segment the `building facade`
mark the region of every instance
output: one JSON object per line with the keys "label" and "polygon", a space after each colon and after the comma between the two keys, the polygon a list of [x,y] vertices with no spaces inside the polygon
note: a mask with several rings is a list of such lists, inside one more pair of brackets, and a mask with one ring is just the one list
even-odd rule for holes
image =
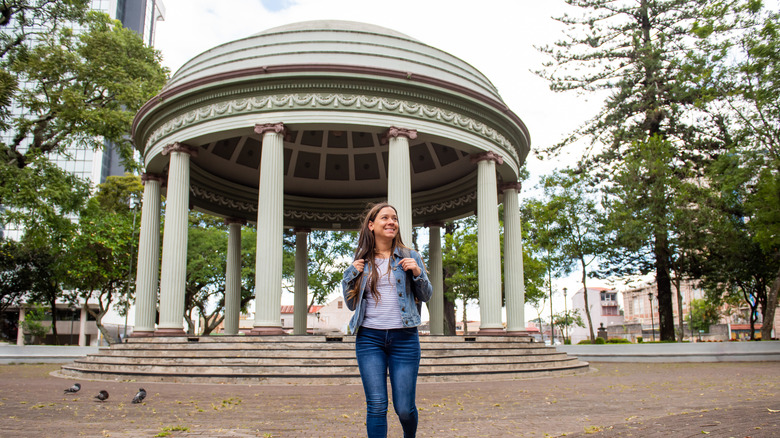
{"label": "building facade", "polygon": [[[619,326],[623,324],[624,318],[617,299],[617,290],[600,287],[588,287],[588,306],[590,313],[594,336],[597,335],[597,331],[599,327],[603,326],[608,329],[613,326]],[[572,297],[572,310],[578,310],[583,320],[585,327],[570,327],[570,336],[572,344],[576,344],[580,341],[585,340],[590,338],[590,332],[587,321],[584,289],[580,288]]]}

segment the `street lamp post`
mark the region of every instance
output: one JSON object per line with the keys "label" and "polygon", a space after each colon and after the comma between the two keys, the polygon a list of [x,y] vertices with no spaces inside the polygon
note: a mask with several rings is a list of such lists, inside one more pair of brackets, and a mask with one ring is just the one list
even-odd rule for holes
{"label": "street lamp post", "polygon": [[652,292],[648,292],[648,296],[650,304],[650,308],[649,310],[651,322],[652,336],[653,342],[655,342],[654,324],[653,313],[653,294]]}
{"label": "street lamp post", "polygon": [[568,330],[568,326],[569,320],[568,322],[567,301],[567,288],[563,286],[564,301],[564,305],[565,311],[564,309],[565,326],[564,324],[565,331],[564,340],[564,344],[566,344],[566,338],[567,340],[569,335]]}

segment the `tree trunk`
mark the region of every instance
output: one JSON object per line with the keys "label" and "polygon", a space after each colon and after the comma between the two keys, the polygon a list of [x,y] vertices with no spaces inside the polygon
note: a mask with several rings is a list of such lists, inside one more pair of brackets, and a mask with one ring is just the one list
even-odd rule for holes
{"label": "tree trunk", "polygon": [[655,249],[654,247],[656,270],[656,281],[658,289],[659,325],[660,340],[675,342],[675,333],[672,303],[671,280],[669,274],[669,252],[666,231],[656,231],[655,236]]}
{"label": "tree trunk", "polygon": [[679,337],[678,341],[683,343],[684,335],[684,317],[682,309],[683,309],[683,299],[681,291],[681,277],[676,277],[674,282],[677,294],[678,313]]}
{"label": "tree trunk", "polygon": [[587,322],[589,330],[590,339],[591,343],[595,342],[595,336],[591,317],[590,310],[588,295],[588,291],[586,281],[587,276],[586,273],[586,266],[583,258],[580,256],[580,260],[582,267],[582,281],[584,293],[584,303]]}
{"label": "tree trunk", "polygon": [[466,300],[463,300],[463,311],[462,315],[463,331],[464,336],[469,334],[468,333],[468,332],[467,309],[466,311],[467,304]]}
{"label": "tree trunk", "polygon": [[59,342],[57,328],[57,324],[56,299],[52,299],[49,304],[50,304],[50,308],[52,313],[52,321],[51,328],[53,336],[54,341],[54,345],[59,345]]}
{"label": "tree trunk", "polygon": [[455,309],[455,303],[445,298],[444,301],[444,335],[454,336],[456,334]]}
{"label": "tree trunk", "polygon": [[88,309],[88,313],[95,317],[97,327],[103,336],[110,345],[116,343],[122,342],[118,338],[108,331],[102,323],[102,317],[108,312],[103,310],[97,313],[93,312]]}
{"label": "tree trunk", "polygon": [[780,288],[780,271],[779,271],[767,295],[767,304],[763,316],[763,321],[761,333],[762,335],[762,340],[772,340],[771,332],[772,333],[775,314],[778,302],[778,291]]}

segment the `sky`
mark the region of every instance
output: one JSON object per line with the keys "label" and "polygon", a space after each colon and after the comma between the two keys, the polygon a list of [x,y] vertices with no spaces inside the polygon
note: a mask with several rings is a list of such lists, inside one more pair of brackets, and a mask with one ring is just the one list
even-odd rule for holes
{"label": "sky", "polygon": [[[505,103],[523,120],[530,132],[532,151],[526,165],[533,179],[573,162],[580,153],[576,148],[554,161],[539,161],[532,150],[554,144],[596,114],[601,103],[597,97],[572,93],[555,93],[549,90],[548,82],[531,72],[540,69],[546,58],[533,47],[551,44],[562,36],[563,27],[551,18],[571,9],[561,0],[483,0],[478,2],[458,0],[225,0],[218,2],[211,0],[163,0],[166,10],[165,20],[157,23],[155,47],[162,52],[163,62],[173,73],[192,57],[217,45],[254,34],[270,28],[296,22],[327,19],[357,21],[393,29],[464,60],[485,74],[497,88]],[[576,275],[562,280],[556,285],[558,290],[565,286],[569,291],[569,299],[579,287]],[[563,296],[559,292],[554,301],[555,312],[563,310]],[[527,305],[526,320],[534,318],[536,313]],[[526,194],[534,189],[528,182],[523,190]]]}

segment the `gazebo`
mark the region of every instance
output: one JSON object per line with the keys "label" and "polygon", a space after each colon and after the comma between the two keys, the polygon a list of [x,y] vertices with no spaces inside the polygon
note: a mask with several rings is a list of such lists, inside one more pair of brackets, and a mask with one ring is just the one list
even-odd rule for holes
{"label": "gazebo", "polygon": [[[238,333],[240,286],[240,236],[242,224],[257,223],[256,297],[253,335],[281,335],[280,319],[283,229],[296,230],[295,334],[306,334],[307,234],[312,229],[356,229],[368,203],[386,200],[397,207],[404,241],[411,242],[412,226],[429,226],[430,256],[428,263],[435,294],[429,305],[431,334],[443,334],[443,305],[440,230],[443,222],[478,213],[480,334],[524,334],[525,326],[518,173],[530,149],[530,136],[524,124],[504,103],[490,80],[466,62],[396,31],[369,24],[341,21],[310,21],[278,27],[214,47],[190,60],[175,73],[161,93],[141,108],[134,121],[132,137],[145,165],[143,202],[137,270],[135,336],[183,336],[188,209],[196,209],[225,219],[229,226],[225,319],[225,334]],[[503,261],[500,255],[498,204],[504,202],[505,247]],[[161,263],[159,255],[161,196],[164,189],[167,201]],[[502,261],[505,276],[506,328],[502,321]],[[155,326],[159,270],[159,323]]]}

